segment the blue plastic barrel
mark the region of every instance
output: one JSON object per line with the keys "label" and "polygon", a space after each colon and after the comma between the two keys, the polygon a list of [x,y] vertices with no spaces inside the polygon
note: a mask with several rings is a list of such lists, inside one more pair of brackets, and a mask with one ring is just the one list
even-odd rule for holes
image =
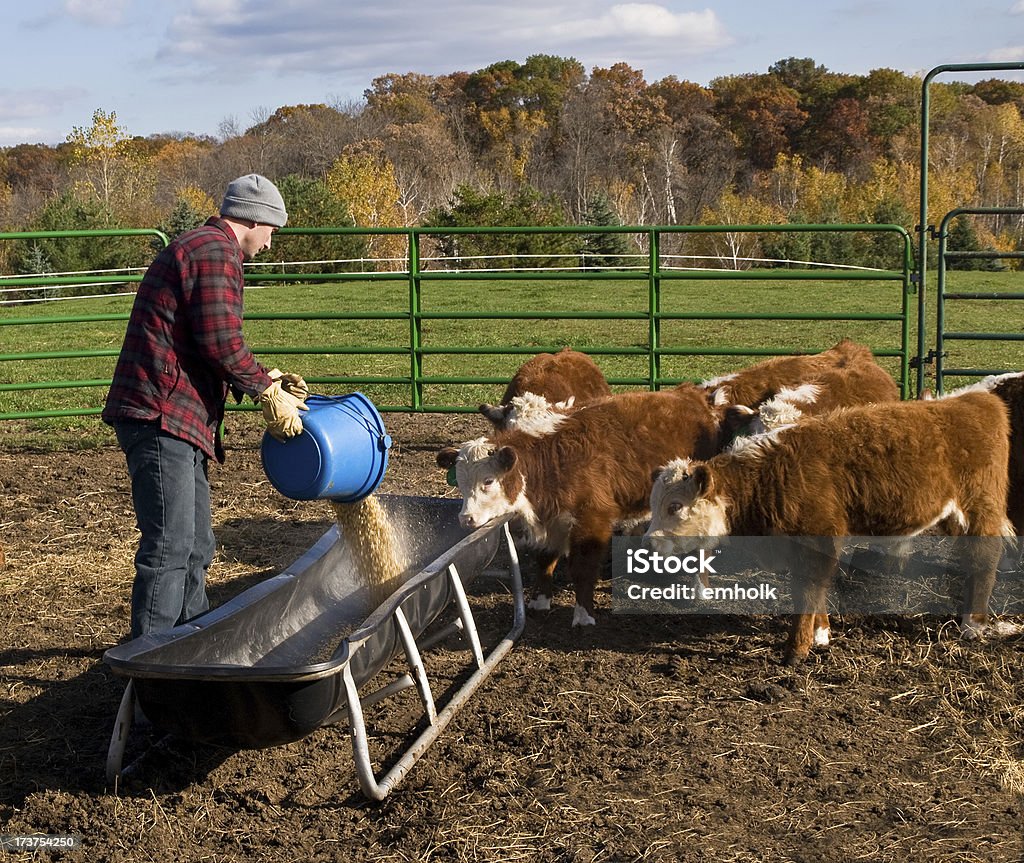
{"label": "blue plastic barrel", "polygon": [[341,396],[310,395],[307,400],[308,411],[302,412],[303,433],[281,442],[266,432],[261,443],[261,458],[264,471],[273,486],[284,496],[297,500],[330,499],[348,503],[357,501],[372,493],[380,484],[387,469],[388,453],[392,440],[385,430],[382,418],[373,404],[360,391]]}

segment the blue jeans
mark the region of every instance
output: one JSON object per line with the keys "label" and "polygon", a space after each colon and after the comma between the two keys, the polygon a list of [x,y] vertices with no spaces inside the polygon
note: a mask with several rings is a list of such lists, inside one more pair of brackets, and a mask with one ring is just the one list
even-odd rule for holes
{"label": "blue jeans", "polygon": [[207,610],[209,606],[205,588],[205,577],[215,550],[206,455],[195,446],[160,430],[154,422],[117,421],[114,426],[118,442],[125,455],[131,480],[133,503],[141,536],[134,562],[136,573],[131,596],[131,638],[151,632],[169,629]]}

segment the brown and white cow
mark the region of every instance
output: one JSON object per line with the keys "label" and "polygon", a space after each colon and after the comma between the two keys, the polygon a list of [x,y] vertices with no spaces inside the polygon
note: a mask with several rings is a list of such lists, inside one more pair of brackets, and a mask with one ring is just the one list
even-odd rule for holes
{"label": "brown and white cow", "polygon": [[1011,440],[1008,470],[1008,482],[1007,515],[1012,523],[1017,536],[1024,536],[1024,373],[1009,373],[987,377],[979,382],[954,392],[943,398],[956,397],[968,391],[977,390],[991,392],[1003,400],[1009,411]]}
{"label": "brown and white cow", "polygon": [[508,385],[499,405],[481,404],[479,411],[500,431],[516,428],[535,434],[546,434],[559,424],[562,417],[588,404],[611,395],[611,390],[601,370],[588,355],[566,347],[554,354],[542,352],[521,365]]}
{"label": "brown and white cow", "polygon": [[987,623],[987,607],[1004,538],[1012,533],[1005,514],[1010,425],[1004,401],[988,392],[969,392],[957,397],[928,402],[914,401],[841,409],[768,434],[739,441],[733,448],[703,463],[680,459],[667,466],[655,481],[651,497],[652,521],[645,538],[661,553],[692,548],[695,537],[738,535],[831,538],[803,574],[809,584],[799,602],[784,655],[788,665],[805,659],[812,644],[827,645],[830,634],[824,596],[838,565],[838,538],[851,535],[908,536],[937,526],[952,534],[994,538],[975,546],[960,560],[969,578],[970,590],[961,614],[965,631],[979,635],[1008,629]]}
{"label": "brown and white cow", "polygon": [[450,447],[438,452],[437,464],[444,468],[455,467],[458,485],[464,499],[460,519],[464,526],[477,527],[509,512],[514,512],[529,545],[539,550],[542,569],[530,607],[550,608],[553,572],[560,557],[567,556],[567,567],[577,596],[573,625],[594,624],[594,589],[616,522],[646,516],[654,470],[675,457],[708,458],[720,449],[719,430],[716,417],[703,392],[695,387],[682,391],[637,392],[614,395],[569,415],[552,433],[538,437],[515,429],[470,441],[458,449]]}
{"label": "brown and white cow", "polygon": [[803,385],[783,387],[770,398],[756,406],[756,415],[750,426],[750,433],[763,433],[798,421],[803,417],[820,415],[842,407],[899,401],[900,391],[891,375],[874,361],[870,353],[847,364],[820,370]]}
{"label": "brown and white cow", "polygon": [[845,338],[827,350],[813,355],[783,356],[767,359],[741,370],[705,381],[700,386],[708,393],[708,397],[717,405],[742,405],[753,408],[773,397],[785,388],[794,388],[811,383],[824,372],[831,369],[845,369],[853,366],[876,365],[870,348]]}

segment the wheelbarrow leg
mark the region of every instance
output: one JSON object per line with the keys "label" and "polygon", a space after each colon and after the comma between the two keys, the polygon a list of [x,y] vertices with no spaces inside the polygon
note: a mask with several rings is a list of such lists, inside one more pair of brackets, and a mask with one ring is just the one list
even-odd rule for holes
{"label": "wheelbarrow leg", "polygon": [[128,736],[134,719],[135,709],[135,698],[133,681],[129,680],[122,697],[112,733],[107,755],[106,768],[106,779],[108,783],[113,785],[116,792],[121,773],[122,764]]}

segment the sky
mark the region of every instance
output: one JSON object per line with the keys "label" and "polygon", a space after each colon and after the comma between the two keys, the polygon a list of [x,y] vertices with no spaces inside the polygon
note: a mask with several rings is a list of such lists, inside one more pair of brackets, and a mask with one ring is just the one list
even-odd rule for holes
{"label": "sky", "polygon": [[[477,70],[503,60],[525,61],[533,53],[576,58],[587,71],[622,61],[643,72],[649,84],[670,75],[705,86],[719,76],[764,72],[778,59],[808,57],[833,72],[863,74],[880,67],[920,75],[939,65],[1024,61],[1024,0],[715,0],[632,2],[613,0],[520,0],[498,3],[461,0],[290,0],[0,0],[5,38],[0,64],[0,148],[21,143],[60,144],[75,127],[89,128],[95,110],[116,114],[118,124],[130,135],[189,133],[218,137],[225,128],[245,129],[283,106],[318,102],[338,106],[359,102],[375,77],[389,73],[443,74]],[[1020,72],[941,74],[938,82],[999,77],[1024,80]]]}

